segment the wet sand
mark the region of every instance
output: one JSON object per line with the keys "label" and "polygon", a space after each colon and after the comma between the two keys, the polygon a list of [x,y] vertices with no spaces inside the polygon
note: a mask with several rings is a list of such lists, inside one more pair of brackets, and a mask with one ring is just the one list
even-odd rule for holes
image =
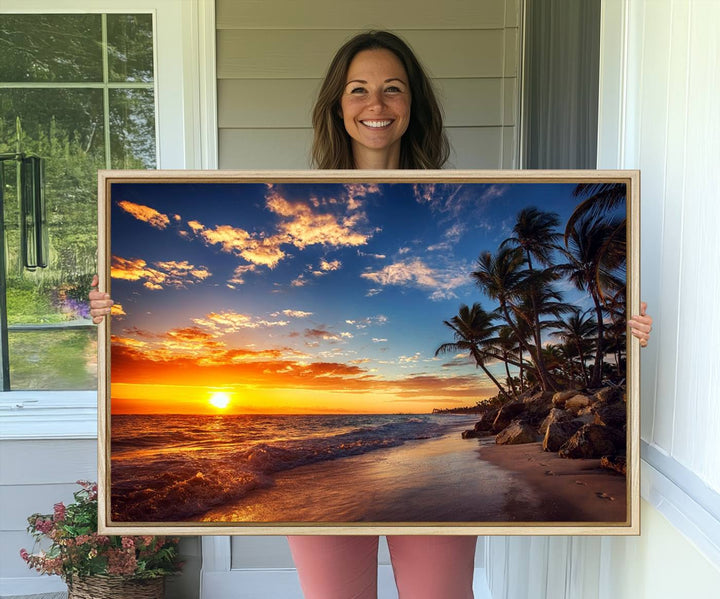
{"label": "wet sand", "polygon": [[439,523],[616,522],[625,520],[625,477],[597,469],[598,460],[563,460],[553,454],[544,453],[537,443],[519,446],[496,446],[489,440],[463,440],[459,430],[440,438],[407,443],[401,446],[299,468],[278,474],[270,487],[256,491],[239,501],[214,509],[197,519],[208,522],[410,523],[417,522]]}
{"label": "wet sand", "polygon": [[542,446],[540,442],[517,445],[482,444],[479,457],[489,463],[506,470],[513,471],[544,497],[543,510],[549,521],[556,521],[625,523],[628,517],[627,510],[626,476],[600,468],[600,459],[562,459],[555,453],[542,451]]}

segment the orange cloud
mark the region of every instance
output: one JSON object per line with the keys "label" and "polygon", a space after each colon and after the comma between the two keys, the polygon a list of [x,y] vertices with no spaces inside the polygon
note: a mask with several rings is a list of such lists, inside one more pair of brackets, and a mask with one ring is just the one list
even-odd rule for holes
{"label": "orange cloud", "polygon": [[255,264],[251,264],[247,265],[241,265],[235,268],[232,278],[227,282],[230,284],[236,284],[240,285],[245,283],[244,275],[248,272],[254,272],[258,269]]}
{"label": "orange cloud", "polygon": [[125,316],[127,315],[123,308],[124,307],[120,304],[114,304],[111,308],[111,316],[116,317],[120,317]]}
{"label": "orange cloud", "polygon": [[118,206],[140,221],[145,222],[158,229],[164,229],[169,225],[170,221],[167,215],[161,213],[150,207],[123,200],[117,203]]}
{"label": "orange cloud", "polygon": [[344,217],[327,213],[321,214],[315,213],[309,205],[301,202],[291,202],[280,196],[273,188],[266,196],[266,205],[271,212],[288,219],[278,225],[278,230],[286,237],[288,242],[301,250],[310,245],[328,245],[336,247],[351,247],[365,245],[372,234],[366,234],[352,229],[365,217],[361,213]]}
{"label": "orange cloud", "polygon": [[158,261],[149,266],[146,261],[140,258],[128,259],[113,255],[111,265],[111,278],[135,281],[142,280],[145,287],[152,290],[159,290],[169,286],[177,288],[183,288],[187,285],[203,281],[212,275],[205,267],[192,265],[186,261]]}
{"label": "orange cloud", "polygon": [[341,269],[342,263],[338,260],[328,261],[321,258],[320,265],[321,270],[326,271],[335,271]]}
{"label": "orange cloud", "polygon": [[286,239],[276,236],[265,238],[255,238],[245,230],[227,225],[220,225],[212,229],[198,228],[201,236],[207,243],[220,245],[222,251],[240,256],[250,263],[257,265],[263,265],[274,268],[287,254],[279,247]]}
{"label": "orange cloud", "polygon": [[187,223],[190,228],[191,228],[193,232],[197,233],[205,228],[202,224],[195,220],[192,220]]}
{"label": "orange cloud", "polygon": [[165,281],[165,275],[159,271],[148,266],[146,261],[140,258],[132,259],[126,259],[119,256],[113,255],[111,263],[111,278],[135,281],[144,279],[151,283],[159,285]]}

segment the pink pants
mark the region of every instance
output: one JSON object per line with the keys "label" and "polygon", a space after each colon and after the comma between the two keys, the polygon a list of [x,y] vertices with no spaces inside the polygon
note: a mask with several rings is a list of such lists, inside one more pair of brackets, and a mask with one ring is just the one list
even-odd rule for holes
{"label": "pink pants", "polygon": [[[399,599],[473,599],[472,585],[474,568],[474,557],[477,538],[473,536],[387,536],[388,543]],[[305,599],[377,599],[377,568],[378,536],[289,536],[289,544],[299,576]]]}

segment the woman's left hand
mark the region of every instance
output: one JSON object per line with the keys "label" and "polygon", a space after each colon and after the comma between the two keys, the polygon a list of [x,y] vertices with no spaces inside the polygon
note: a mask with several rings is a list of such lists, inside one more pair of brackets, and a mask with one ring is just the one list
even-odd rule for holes
{"label": "woman's left hand", "polygon": [[627,322],[632,334],[639,339],[641,347],[646,347],[648,343],[653,321],[652,317],[646,314],[647,303],[641,302],[639,315],[635,315],[630,319]]}

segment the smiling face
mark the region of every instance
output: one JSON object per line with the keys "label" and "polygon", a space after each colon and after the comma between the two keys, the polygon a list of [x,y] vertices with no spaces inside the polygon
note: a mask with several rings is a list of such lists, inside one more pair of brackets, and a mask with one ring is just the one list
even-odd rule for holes
{"label": "smiling face", "polygon": [[386,169],[399,167],[401,139],[407,128],[410,120],[411,96],[408,77],[402,63],[391,51],[383,49],[373,49],[359,52],[350,63],[340,104],[345,129],[352,139],[353,156],[356,168]]}

